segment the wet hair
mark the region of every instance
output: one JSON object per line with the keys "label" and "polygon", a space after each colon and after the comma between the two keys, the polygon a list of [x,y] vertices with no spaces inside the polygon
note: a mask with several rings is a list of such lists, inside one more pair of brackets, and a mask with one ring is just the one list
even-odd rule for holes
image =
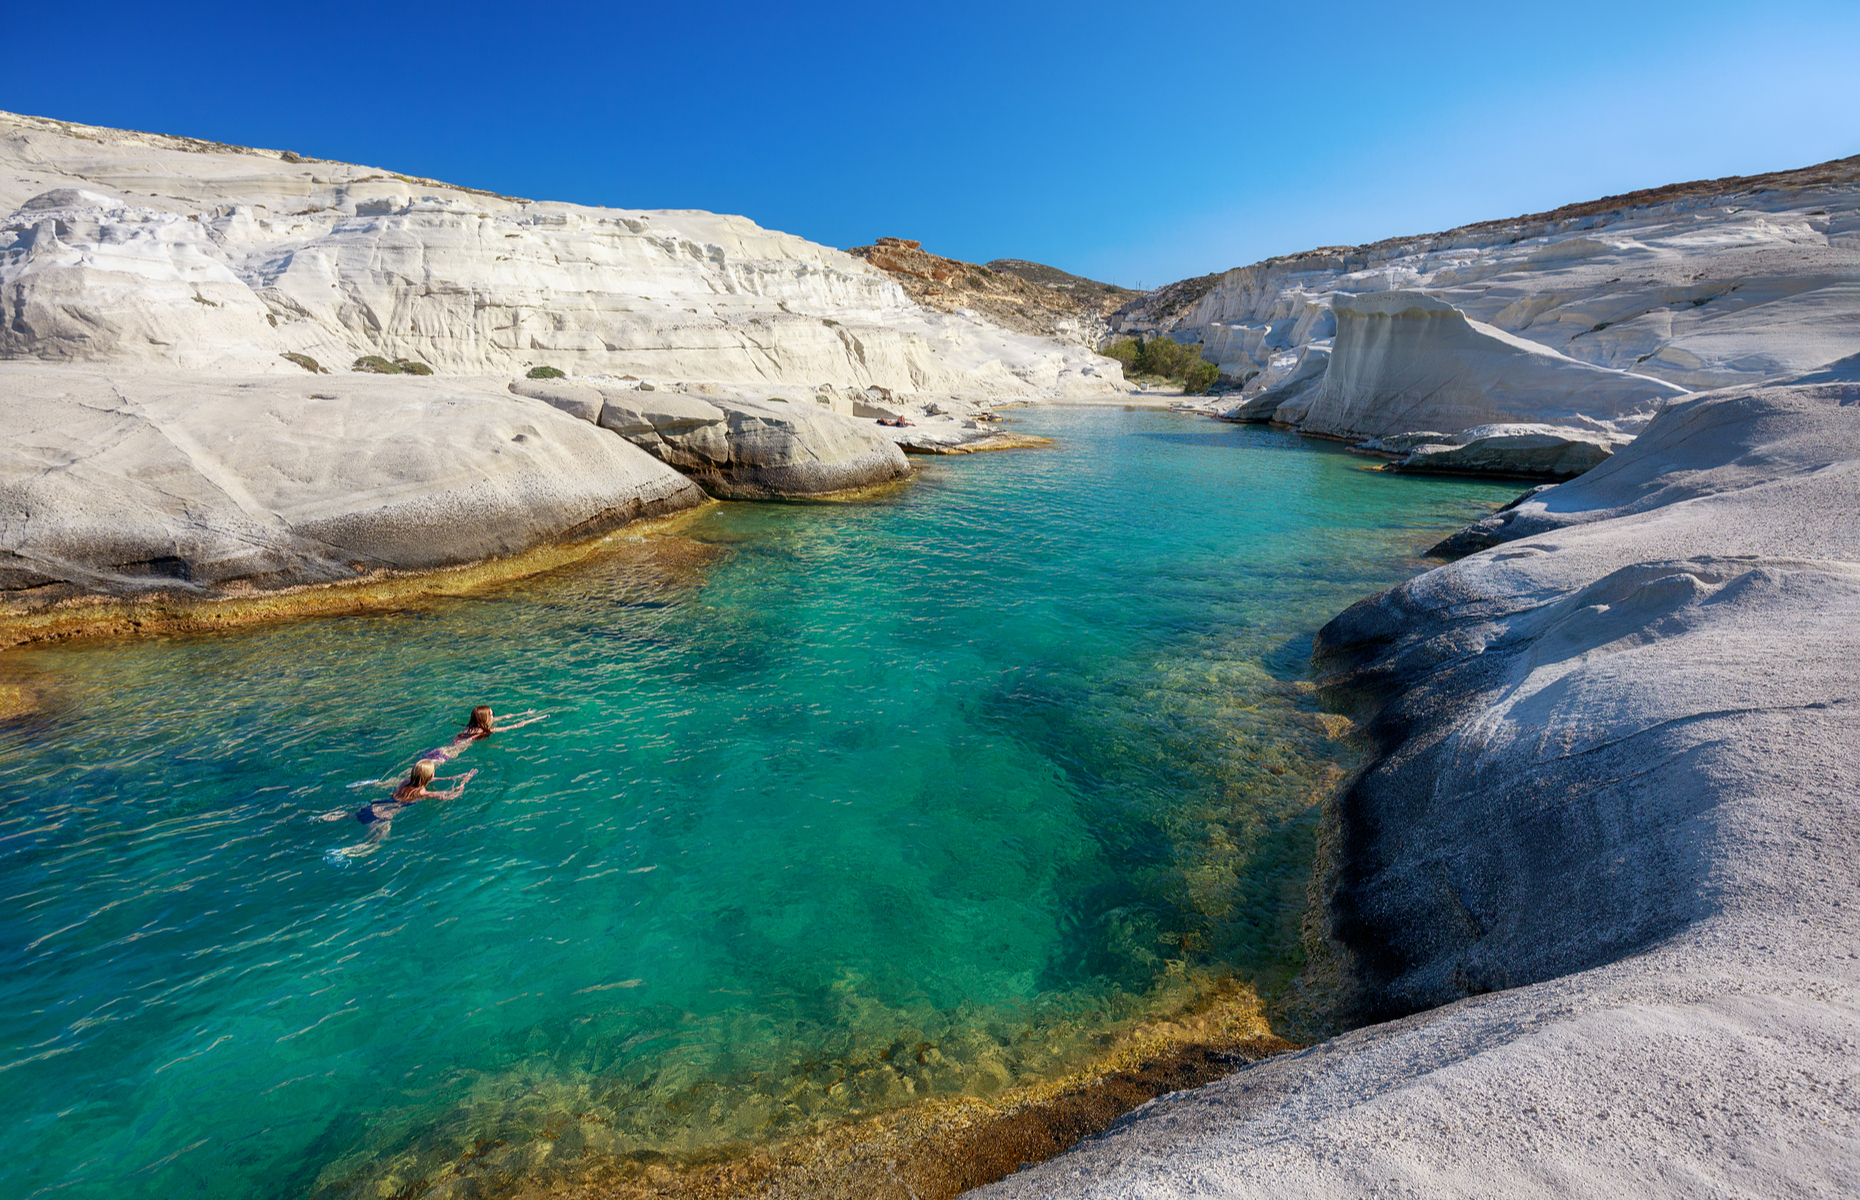
{"label": "wet hair", "polygon": [[422,787],[433,780],[435,776],[435,767],[431,760],[421,760],[414,765],[406,782],[409,786],[418,786]]}
{"label": "wet hair", "polygon": [[468,721],[468,727],[480,729],[487,733],[491,732],[493,712],[492,707],[488,705],[480,705],[472,708]]}

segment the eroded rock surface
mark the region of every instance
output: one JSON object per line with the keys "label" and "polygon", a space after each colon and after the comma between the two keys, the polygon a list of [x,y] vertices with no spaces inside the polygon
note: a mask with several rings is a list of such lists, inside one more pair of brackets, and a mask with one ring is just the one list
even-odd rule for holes
{"label": "eroded rock surface", "polygon": [[503,380],[344,376],[284,386],[274,376],[204,378],[190,373],[44,367],[11,362],[0,368],[0,578],[10,606],[27,608],[80,592],[125,596],[159,590],[209,598],[234,585],[262,588],[353,580],[377,571],[428,569],[511,555],[566,538],[592,537],[630,521],[702,503],[702,493],[685,478],[619,437],[541,404],[511,396]]}
{"label": "eroded rock surface", "polygon": [[1621,446],[1632,440],[1628,435],[1544,424],[1496,424],[1473,427],[1454,434],[1414,433],[1375,439],[1352,448],[1371,453],[1400,454],[1385,468],[1397,472],[1489,475],[1565,479],[1580,475],[1608,459]]}
{"label": "eroded rock surface", "polygon": [[[1860,157],[1772,175],[1683,184],[1566,207],[1557,211],[1355,247],[1327,247],[1230,270],[1203,289],[1192,306],[1163,311],[1139,302],[1112,323],[1198,342],[1240,393],[1210,411],[1344,436],[1426,429],[1448,432],[1495,421],[1570,423],[1572,413],[1633,433],[1635,412],[1606,397],[1591,401],[1571,361],[1698,390],[1790,377],[1860,352]],[[1424,336],[1367,318],[1375,295],[1419,295],[1462,314]],[[1317,397],[1311,351],[1322,348],[1334,377]],[[1468,375],[1452,370],[1455,357],[1465,357]]]}
{"label": "eroded rock surface", "polygon": [[1663,402],[1687,390],[1660,379],[1589,364],[1474,320],[1450,305],[1417,292],[1395,291],[1334,298],[1337,327],[1326,371],[1297,423],[1305,431],[1339,437],[1372,437],[1420,429],[1458,430],[1507,422],[1575,423],[1597,429],[1643,426]]}
{"label": "eroded rock surface", "polygon": [[1017,397],[1117,390],[1119,366],[1085,348],[1002,329],[972,314],[930,310],[911,301],[891,277],[845,253],[760,227],[745,218],[697,212],[617,210],[505,197],[367,167],[0,113],[0,221],[0,357],[290,374],[306,369],[279,357],[291,353],[338,371],[365,355],[426,363],[442,373],[518,375],[539,364],[578,374],[946,391]]}
{"label": "eroded rock surface", "polygon": [[877,485],[904,477],[910,469],[900,449],[872,423],[832,411],[830,398],[749,397],[714,387],[702,392],[637,388],[604,383],[523,380],[510,389],[602,426],[691,477],[711,495],[728,500],[818,496]]}
{"label": "eroded rock surface", "polygon": [[1107,1135],[976,1194],[990,1197],[1180,1195],[1310,1197],[1398,1192],[1443,1196],[1850,1194],[1860,1187],[1860,1114],[1853,1070],[1860,1046],[1860,675],[1860,382],[1716,392],[1674,403],[1632,444],[1577,480],[1530,493],[1490,533],[1500,544],[1356,605],[1323,629],[1318,651],[1332,687],[1353,699],[1375,758],[1328,815],[1325,931],[1344,1021],[1381,1022],[1144,1107]]}

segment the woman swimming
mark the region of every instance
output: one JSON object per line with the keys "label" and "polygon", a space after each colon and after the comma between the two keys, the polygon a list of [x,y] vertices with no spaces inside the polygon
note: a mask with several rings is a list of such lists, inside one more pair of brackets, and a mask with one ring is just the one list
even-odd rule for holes
{"label": "woman swimming", "polygon": [[[478,772],[474,769],[459,776],[437,779],[432,762],[422,759],[414,765],[405,781],[398,786],[390,799],[375,802],[355,812],[355,819],[369,826],[369,835],[363,843],[334,852],[351,858],[371,852],[375,844],[384,839],[389,831],[393,818],[408,806],[426,799],[452,800],[461,795],[469,781]],[[439,791],[429,790],[428,785],[437,782],[449,782],[458,780],[456,788]]]}
{"label": "woman swimming", "polygon": [[421,754],[422,761],[443,762],[455,757],[472,744],[495,733],[510,731],[543,719],[550,714],[526,710],[518,713],[506,724],[495,724],[492,706],[480,704],[471,710],[465,728],[458,733],[447,746],[432,749]]}

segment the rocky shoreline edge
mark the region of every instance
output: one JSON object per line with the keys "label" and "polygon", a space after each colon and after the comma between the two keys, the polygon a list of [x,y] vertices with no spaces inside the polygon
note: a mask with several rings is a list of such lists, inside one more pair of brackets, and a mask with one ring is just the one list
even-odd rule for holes
{"label": "rocky shoreline edge", "polygon": [[213,378],[185,372],[0,363],[0,423],[15,431],[0,464],[0,647],[83,636],[200,631],[295,616],[362,611],[535,573],[577,559],[615,532],[720,500],[854,500],[910,478],[909,454],[952,454],[1050,445],[1049,440],[1004,430],[987,408],[871,395],[858,402],[829,390],[802,401],[717,386],[660,390],[639,382],[507,381],[483,377],[384,377],[361,374],[294,383],[271,376]]}
{"label": "rocky shoreline edge", "polygon": [[1354,605],[1320,632],[1315,660],[1333,703],[1358,718],[1372,757],[1330,804],[1320,848],[1308,983],[1325,982],[1339,1037],[1153,1102],[1071,1152],[974,1193],[991,1199],[1152,1194],[1292,1197],[1349,1195],[1844,1194],[1860,1185],[1860,1116],[1852,1068],[1860,1048],[1860,913],[1860,671],[1860,374],[1826,370],[1800,381],[1700,394],[1668,405],[1638,439],[1577,480],[1532,492],[1448,542],[1477,552]]}
{"label": "rocky shoreline edge", "polygon": [[[1372,1190],[1389,1179],[1442,1194],[1553,1194],[1571,1174],[1635,1191],[1795,1184],[1843,1191],[1853,1184],[1860,1138],[1848,1067],[1860,1045],[1860,969],[1851,955],[1860,773],[1860,528],[1842,516],[1860,510],[1860,383],[1823,372],[1813,382],[1702,394],[1669,406],[1640,439],[1576,481],[1533,491],[1442,545],[1473,554],[1354,605],[1320,632],[1316,662],[1334,704],[1356,716],[1373,756],[1330,804],[1314,889],[1306,1009],[1344,1034],[1291,1055],[1261,1041],[1237,1056],[1190,1037],[1117,1076],[1115,1104],[1091,1081],[985,1113],[902,1116],[874,1143],[846,1132],[725,1163],[634,1166],[585,1194],[660,1193],[674,1174],[684,1194],[796,1194],[791,1188],[885,1194],[870,1147],[906,1127],[917,1142],[961,1149],[912,1193],[949,1195],[1023,1166],[978,1195],[1123,1195],[1140,1188],[1284,1196]],[[204,600],[175,594],[70,601],[0,618],[11,643],[84,634],[202,632],[281,617],[393,607],[489,585],[605,553],[667,554],[683,516],[673,515],[473,564]]]}

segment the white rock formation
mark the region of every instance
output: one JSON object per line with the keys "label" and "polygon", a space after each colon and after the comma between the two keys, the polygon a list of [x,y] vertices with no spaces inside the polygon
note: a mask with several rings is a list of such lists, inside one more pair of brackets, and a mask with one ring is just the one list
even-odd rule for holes
{"label": "white rock formation", "polygon": [[521,374],[531,366],[677,380],[851,386],[1016,397],[1111,391],[1122,385],[1118,364],[1077,347],[1002,330],[970,316],[932,312],[912,303],[890,277],[845,253],[761,228],[745,218],[688,211],[633,211],[514,199],[348,164],[301,160],[293,155],[0,114],[0,213],[13,213],[0,222],[0,357],[288,374],[302,369],[278,358],[289,351],[341,370],[363,354],[425,362],[442,373]]}
{"label": "white rock formation", "polygon": [[1456,430],[1505,422],[1567,424],[1587,429],[1637,428],[1650,419],[1661,403],[1687,390],[1659,379],[1589,364],[1469,318],[1452,306],[1418,292],[1392,291],[1333,298],[1336,330],[1327,368],[1298,424],[1304,431],[1338,437],[1372,437],[1422,429]]}
{"label": "white rock formation", "polygon": [[871,422],[842,415],[809,400],[756,399],[599,385],[523,380],[512,385],[512,392],[533,397],[615,433],[693,478],[711,495],[728,499],[757,499],[784,496],[817,496],[874,485],[907,476],[910,470],[902,451]]}
{"label": "white rock formation", "polygon": [[1543,424],[1516,423],[1476,426],[1453,434],[1411,433],[1371,440],[1351,448],[1368,454],[1385,454],[1395,459],[1386,469],[1403,472],[1531,476],[1556,479],[1575,477],[1597,466],[1633,438],[1622,434]]}
{"label": "white rock formation", "polygon": [[235,585],[264,588],[351,580],[380,570],[418,570],[510,555],[566,538],[592,537],[632,520],[702,503],[703,495],[690,481],[626,441],[539,402],[510,395],[502,379],[440,378],[212,376],[183,371],[0,365],[0,588],[11,606],[35,607],[77,592],[131,595],[156,589],[207,597]]}
{"label": "white rock formation", "polygon": [[[1458,310],[1494,353],[1478,355],[1487,391],[1518,376],[1545,380],[1545,362],[1527,352],[1530,345],[1582,364],[1656,378],[1688,390],[1744,384],[1803,372],[1860,351],[1860,158],[1775,175],[1677,186],[1527,217],[1351,248],[1326,248],[1230,270],[1170,332],[1199,340],[1228,378],[1245,383],[1241,403],[1226,406],[1245,420],[1272,418],[1323,433],[1392,433],[1406,411],[1412,429],[1456,430],[1472,423],[1558,420],[1553,412],[1533,410],[1529,386],[1515,389],[1520,408],[1469,412],[1456,420],[1427,410],[1426,381],[1447,373],[1376,359],[1385,350],[1399,358],[1419,349],[1390,325],[1386,343],[1365,336],[1373,323],[1352,324],[1377,293],[1418,293]],[[1341,377],[1325,401],[1302,407],[1311,390],[1307,373],[1293,379],[1301,348],[1331,345],[1333,370]],[[1560,397],[1557,408],[1621,430],[1624,424],[1577,393]],[[1495,352],[1504,338],[1518,354],[1510,359]],[[1388,413],[1374,410],[1384,384]]]}
{"label": "white rock formation", "polygon": [[1810,1196],[1860,1193],[1860,957],[1860,690],[1860,375],[1824,372],[1830,383],[1712,393],[1671,404],[1634,443],[1576,481],[1537,491],[1486,530],[1504,543],[1354,606],[1319,635],[1333,681],[1361,699],[1376,758],[1333,810],[1326,921],[1355,1018],[1396,1018],[1144,1106],[1104,1136],[974,1194],[982,1197],[1689,1196]]}
{"label": "white rock formation", "polygon": [[[627,438],[697,476],[718,496],[812,495],[896,478],[909,470],[894,441],[852,415],[863,395],[925,411],[960,395],[960,405],[1120,391],[1118,363],[1079,348],[916,306],[887,274],[849,255],[728,216],[543,204],[297,155],[0,114],[0,246],[0,343],[9,443],[0,449],[0,549],[13,602],[53,601],[71,589],[121,593],[160,587],[203,595],[229,584],[277,585],[351,578],[369,569],[447,565],[511,552],[623,518],[698,501],[698,490],[645,457]],[[637,431],[600,390],[610,385],[630,397],[706,411],[709,419],[679,433]],[[425,364],[444,380],[357,378],[350,366],[366,356]],[[578,375],[540,401],[512,396],[506,383],[539,365]]]}

